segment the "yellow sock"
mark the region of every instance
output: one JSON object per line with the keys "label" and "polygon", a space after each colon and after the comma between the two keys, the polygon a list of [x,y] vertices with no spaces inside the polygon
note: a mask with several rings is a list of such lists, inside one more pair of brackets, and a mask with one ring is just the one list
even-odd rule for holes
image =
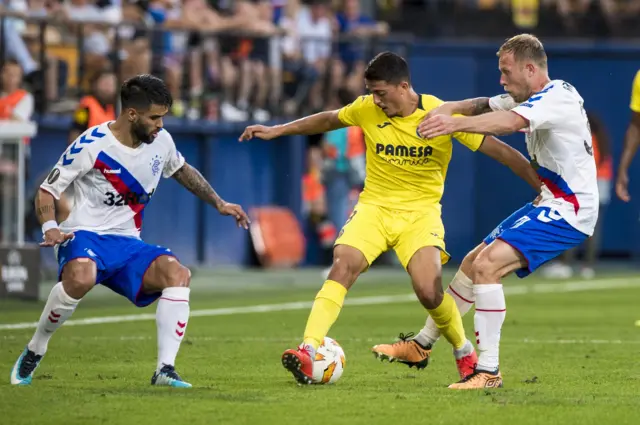
{"label": "yellow sock", "polygon": [[308,319],[304,334],[304,344],[308,344],[312,346],[316,349],[321,345],[330,328],[337,319],[343,304],[347,291],[345,287],[337,282],[328,279],[317,294]]}
{"label": "yellow sock", "polygon": [[462,348],[466,341],[465,333],[460,313],[455,303],[455,300],[447,293],[445,293],[443,301],[437,308],[429,310],[428,311],[441,333],[453,346],[457,350]]}

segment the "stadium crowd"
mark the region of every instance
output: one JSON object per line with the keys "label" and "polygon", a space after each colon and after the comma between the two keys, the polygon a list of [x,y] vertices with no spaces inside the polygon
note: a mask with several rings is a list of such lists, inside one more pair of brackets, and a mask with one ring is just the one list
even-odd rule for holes
{"label": "stadium crowd", "polygon": [[119,79],[142,73],[161,75],[168,83],[176,100],[171,112],[174,116],[195,119],[201,118],[239,122],[249,119],[264,122],[276,116],[290,117],[340,105],[339,90],[344,89],[354,96],[363,91],[362,76],[365,60],[381,49],[388,49],[388,35],[408,34],[418,37],[452,37],[487,36],[504,37],[519,31],[533,31],[544,38],[570,36],[635,36],[640,32],[639,18],[640,2],[618,0],[249,0],[3,0],[2,58],[16,60],[23,69],[26,82],[36,97],[36,111],[64,112],[74,108],[82,93],[89,91],[96,76],[106,69],[116,72]]}

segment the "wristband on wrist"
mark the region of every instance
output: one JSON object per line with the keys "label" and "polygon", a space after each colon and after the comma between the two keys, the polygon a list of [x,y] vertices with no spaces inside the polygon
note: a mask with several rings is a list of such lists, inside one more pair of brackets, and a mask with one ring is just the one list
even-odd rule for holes
{"label": "wristband on wrist", "polygon": [[43,234],[47,232],[46,231],[59,227],[57,222],[55,220],[51,220],[46,222],[42,225],[42,232]]}

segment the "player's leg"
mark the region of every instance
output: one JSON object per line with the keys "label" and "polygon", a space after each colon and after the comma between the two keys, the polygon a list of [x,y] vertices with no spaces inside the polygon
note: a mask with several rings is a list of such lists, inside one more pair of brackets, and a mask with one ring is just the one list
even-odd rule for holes
{"label": "player's leg", "polygon": [[479,353],[478,364],[474,373],[465,378],[458,383],[450,386],[450,388],[457,389],[497,387],[502,386],[502,380],[499,370],[499,343],[501,330],[506,314],[506,303],[502,285],[500,281],[505,275],[513,271],[527,267],[528,262],[519,251],[507,243],[498,239],[482,250],[472,265],[472,274],[474,278],[474,291],[476,298],[476,311],[474,319],[476,342]]}
{"label": "player's leg", "polygon": [[449,341],[453,348],[458,370],[462,378],[473,372],[477,358],[472,343],[466,339],[461,316],[454,299],[450,294],[443,291],[441,277],[442,251],[434,246],[426,246],[419,249],[412,257],[406,269],[411,277],[414,290],[418,298],[427,311],[442,335]]}
{"label": "player's leg", "polygon": [[[483,242],[477,246],[465,256],[458,270],[449,284],[445,292],[449,294],[454,300],[462,317],[469,312],[475,301],[475,296],[473,292],[473,284],[471,272],[471,267],[473,262],[481,250],[485,248],[487,244]],[[437,326],[432,317],[428,316],[424,327],[414,339],[423,346],[433,346],[440,336],[440,331]]]}
{"label": "player's leg", "polygon": [[158,353],[157,368],[152,378],[152,384],[179,387],[192,387],[182,380],[175,370],[175,361],[188,324],[190,309],[189,305],[190,291],[189,287],[191,274],[188,268],[184,267],[173,255],[162,255],[155,258],[144,274],[141,292],[136,301],[140,305],[146,304],[147,300],[159,297],[156,314]]}
{"label": "player's leg", "polygon": [[[11,373],[11,383],[15,385],[27,385],[31,383],[33,374],[47,351],[48,344],[55,331],[73,314],[79,302],[91,289],[95,285],[97,271],[95,262],[87,258],[73,258],[62,265],[61,280],[52,288],[37,325],[36,330],[27,346],[16,362]],[[60,249],[67,255],[73,255],[77,250],[71,250],[69,246],[75,242],[70,240],[67,249]],[[75,241],[77,246],[79,241]]]}
{"label": "player's leg", "polygon": [[283,366],[292,373],[294,377],[299,383],[308,384],[312,383],[313,370],[313,361],[317,349],[323,342],[331,327],[337,319],[343,304],[347,291],[355,282],[357,278],[387,247],[387,242],[377,207],[369,205],[358,205],[341,231],[335,245],[333,263],[327,279],[316,296],[305,328],[303,343],[296,349],[287,350],[283,353],[282,360]]}
{"label": "player's leg", "polygon": [[[532,204],[528,203],[505,219],[475,248],[465,256],[458,271],[449,285],[446,292],[453,297],[462,317],[471,309],[475,299],[472,281],[473,277],[471,274],[472,264],[479,252],[495,240],[504,230],[509,228],[518,220],[525,216],[534,208]],[[432,317],[428,316],[424,327],[412,341],[406,338],[393,344],[380,344],[373,347],[373,352],[379,357],[394,359],[399,362],[411,366],[425,367],[428,363],[429,357],[434,343],[440,336],[440,331]]]}
{"label": "player's leg", "polygon": [[501,330],[506,314],[506,304],[501,279],[513,271],[521,278],[525,277],[547,262],[552,260],[567,250],[583,243],[587,236],[573,228],[557,213],[546,207],[540,207],[531,210],[528,214],[501,233],[500,237],[480,253],[472,265],[472,273],[474,281],[474,292],[476,296],[476,312],[474,318],[476,341],[480,354],[477,367],[474,373],[451,387],[455,389],[473,389],[502,386],[502,379],[499,369],[499,345]]}

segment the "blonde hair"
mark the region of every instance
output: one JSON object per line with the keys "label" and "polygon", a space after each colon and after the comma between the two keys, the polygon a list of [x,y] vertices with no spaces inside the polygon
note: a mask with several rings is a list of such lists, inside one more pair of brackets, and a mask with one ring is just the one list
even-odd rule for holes
{"label": "blonde hair", "polygon": [[530,60],[536,63],[540,67],[546,69],[547,67],[547,57],[542,43],[536,36],[529,34],[520,34],[513,37],[504,42],[497,53],[497,56],[507,53],[512,53],[517,61],[524,60]]}

